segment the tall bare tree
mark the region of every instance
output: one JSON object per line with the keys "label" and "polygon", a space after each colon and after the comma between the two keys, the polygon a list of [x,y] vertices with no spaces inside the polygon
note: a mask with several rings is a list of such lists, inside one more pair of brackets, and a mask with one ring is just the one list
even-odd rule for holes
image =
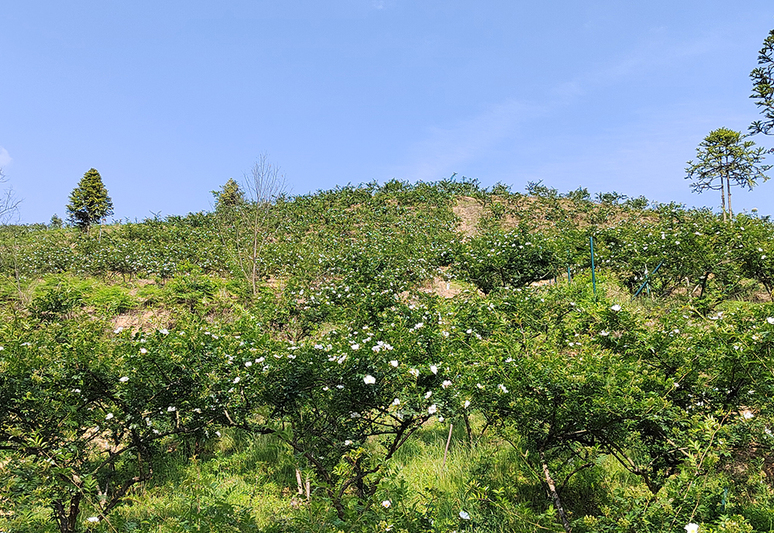
{"label": "tall bare tree", "polygon": [[266,246],[275,236],[272,226],[272,208],[277,200],[285,191],[285,179],[279,168],[270,162],[267,155],[262,154],[247,173],[243,177],[241,188],[245,195],[245,201],[229,205],[220,205],[218,210],[221,237],[225,245],[231,249],[234,261],[252,290],[253,295],[257,295],[259,282],[266,274],[262,259],[262,255]]}

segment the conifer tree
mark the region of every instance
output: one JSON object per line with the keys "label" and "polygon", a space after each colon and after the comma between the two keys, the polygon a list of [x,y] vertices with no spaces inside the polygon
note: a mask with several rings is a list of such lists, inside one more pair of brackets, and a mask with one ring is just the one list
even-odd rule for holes
{"label": "conifer tree", "polygon": [[239,206],[245,204],[245,196],[243,191],[237,182],[233,178],[229,178],[229,180],[221,187],[219,191],[212,191],[213,194],[216,200],[216,210],[226,208]]}
{"label": "conifer tree", "polygon": [[744,138],[740,132],[723,127],[713,131],[702,141],[697,149],[697,161],[689,161],[686,170],[686,179],[694,180],[690,188],[695,192],[700,193],[706,190],[721,190],[721,204],[724,221],[733,217],[731,202],[731,186],[739,186],[750,190],[761,181],[766,181],[770,178],[765,173],[773,166],[762,164],[766,152],[762,147],[755,147],[755,143]]}
{"label": "conifer tree", "polygon": [[76,188],[72,192],[69,198],[70,202],[66,207],[68,214],[68,221],[74,225],[86,231],[94,224],[98,224],[108,216],[113,215],[113,204],[103,183],[99,173],[96,169],[92,168],[86,172]]}

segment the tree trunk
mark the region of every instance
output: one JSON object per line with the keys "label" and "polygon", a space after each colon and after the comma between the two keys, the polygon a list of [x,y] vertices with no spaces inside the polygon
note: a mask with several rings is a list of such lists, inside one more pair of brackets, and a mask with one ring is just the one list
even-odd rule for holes
{"label": "tree trunk", "polygon": [[723,215],[723,221],[726,222],[727,220],[727,215],[725,197],[725,187],[724,183],[725,179],[722,175],[721,177],[721,204]]}
{"label": "tree trunk", "polygon": [[54,502],[54,512],[56,520],[60,533],[74,533],[77,529],[77,519],[79,512],[79,507],[82,495],[78,493],[72,496],[67,510],[66,511],[64,502],[60,501]]}
{"label": "tree trunk", "polygon": [[733,214],[731,204],[731,188],[730,179],[728,176],[726,179],[727,188],[728,206],[729,218],[733,220]]}
{"label": "tree trunk", "polygon": [[558,493],[553,479],[552,478],[546,461],[544,452],[541,450],[539,454],[546,482],[548,486],[551,497],[558,516],[566,532],[571,533],[572,530],[562,505],[560,497]]}

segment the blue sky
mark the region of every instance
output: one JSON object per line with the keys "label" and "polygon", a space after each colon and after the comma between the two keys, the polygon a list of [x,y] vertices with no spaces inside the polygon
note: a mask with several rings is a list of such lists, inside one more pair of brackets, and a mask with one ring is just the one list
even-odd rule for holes
{"label": "blue sky", "polygon": [[[211,209],[213,191],[231,177],[240,179],[262,153],[283,170],[290,195],[343,185],[392,179],[436,181],[457,173],[490,185],[500,181],[521,192],[529,181],[540,181],[563,192],[580,187],[695,205],[719,206],[715,193],[691,194],[683,170],[708,132],[721,126],[743,131],[760,115],[752,100],[749,76],[764,38],[774,26],[774,4],[769,0],[722,1],[698,0],[632,2],[606,1],[308,0],[155,1],[28,0],[4,3],[0,20],[0,165],[22,201],[19,222],[47,222],[55,212],[64,217],[69,194],[89,167],[98,168],[113,200],[117,219],[137,219]],[[734,207],[774,214],[774,179],[749,193],[735,192]],[[774,137],[757,137],[757,144],[774,148]]]}

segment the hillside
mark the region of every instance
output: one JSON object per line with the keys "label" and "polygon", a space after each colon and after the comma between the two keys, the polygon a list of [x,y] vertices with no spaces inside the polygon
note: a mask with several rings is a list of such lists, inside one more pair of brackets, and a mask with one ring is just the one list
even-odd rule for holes
{"label": "hillside", "polygon": [[700,523],[700,531],[774,531],[773,411],[774,379],[774,223],[746,213],[727,223],[711,212],[603,193],[594,200],[582,189],[565,194],[531,183],[526,196],[499,185],[487,190],[472,180],[410,184],[399,182],[350,186],[267,202],[221,205],[214,211],[94,227],[87,233],[69,227],[3,226],[0,237],[0,531],[491,531],[660,532]]}

